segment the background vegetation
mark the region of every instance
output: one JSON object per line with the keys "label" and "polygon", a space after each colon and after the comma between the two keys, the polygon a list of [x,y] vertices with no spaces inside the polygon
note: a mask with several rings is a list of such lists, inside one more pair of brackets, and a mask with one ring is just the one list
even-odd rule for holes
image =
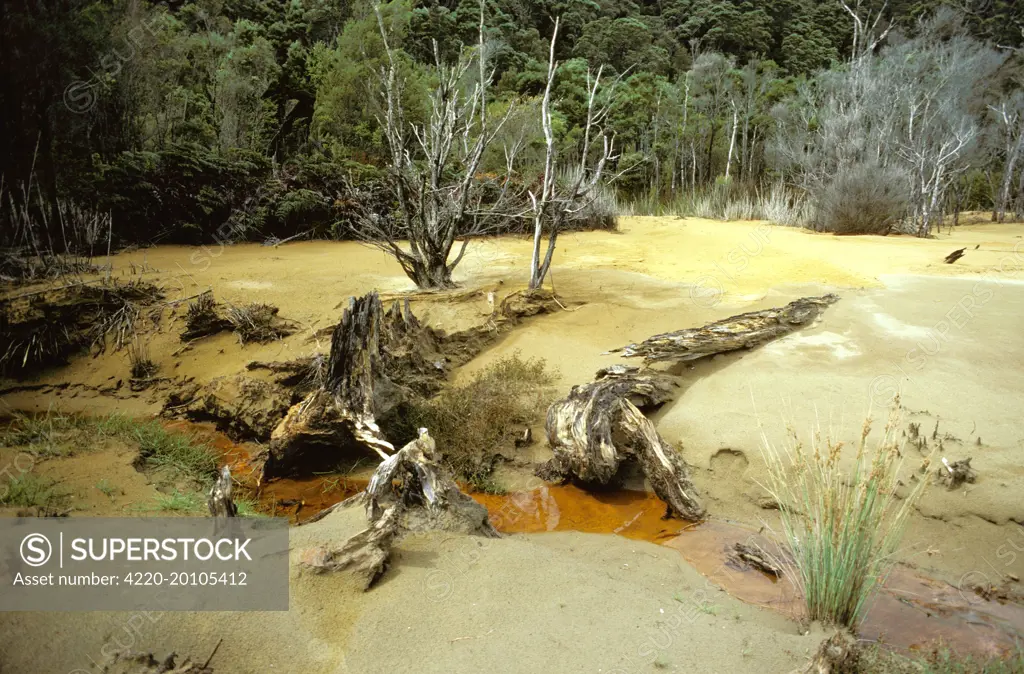
{"label": "background vegetation", "polygon": [[[850,221],[849,194],[870,202],[876,231],[902,224],[925,234],[945,215],[969,208],[992,208],[999,216],[1024,210],[1024,177],[1018,160],[1024,143],[1024,96],[1021,92],[1024,5],[1008,0],[866,0],[851,8],[871,26],[854,36],[854,19],[838,0],[660,0],[485,0],[487,51],[495,73],[491,104],[498,112],[515,100],[520,108],[504,132],[528,133],[519,179],[529,181],[544,158],[537,112],[546,77],[546,49],[556,16],[561,18],[553,119],[560,151],[568,155],[581,145],[587,66],[603,65],[622,79],[610,117],[620,155],[616,169],[631,168],[616,184],[620,199],[638,212],[684,212],[726,217],[772,217],[781,222],[854,232],[865,225]],[[5,38],[0,45],[0,164],[3,228],[1,245],[97,248],[112,230],[114,243],[183,242],[349,235],[359,208],[390,214],[386,144],[377,120],[383,45],[369,0],[51,0],[10,0],[0,10]],[[461,45],[476,42],[478,0],[395,0],[381,7],[408,84],[403,93],[408,121],[423,121],[435,40],[442,59],[455,60]],[[504,168],[500,151],[485,157],[485,173]]]}

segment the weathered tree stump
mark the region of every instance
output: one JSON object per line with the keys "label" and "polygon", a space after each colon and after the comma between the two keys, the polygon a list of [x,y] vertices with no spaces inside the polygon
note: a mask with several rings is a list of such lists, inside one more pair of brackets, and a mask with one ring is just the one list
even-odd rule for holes
{"label": "weathered tree stump", "polygon": [[439,530],[493,537],[500,536],[490,523],[486,508],[461,491],[439,463],[435,444],[426,429],[420,429],[419,437],[383,461],[375,471],[365,491],[320,513],[305,524],[321,519],[334,510],[363,503],[370,526],[351,537],[339,547],[321,546],[305,551],[301,564],[317,573],[343,571],[351,572],[368,590],[387,569],[392,545],[406,531]]}
{"label": "weathered tree stump", "polygon": [[955,489],[966,483],[975,483],[977,476],[976,471],[970,466],[972,458],[970,457],[951,463],[944,458],[941,467],[936,470],[940,481],[950,490]]}
{"label": "weathered tree stump", "polygon": [[819,297],[807,297],[796,300],[785,306],[741,314],[697,328],[689,328],[653,336],[637,344],[630,344],[608,352],[613,353],[620,352],[624,358],[643,357],[646,363],[661,361],[688,361],[736,350],[753,348],[811,324],[825,308],[840,299],[835,294],[829,294]]}
{"label": "weathered tree stump", "polygon": [[499,535],[490,523],[486,508],[464,493],[440,464],[435,442],[426,429],[419,429],[419,437],[382,462],[373,475],[364,494],[367,517],[370,522],[376,521],[384,510],[398,504],[402,505],[401,520],[403,528],[412,531],[441,530],[495,537]]}
{"label": "weathered tree stump", "polygon": [[269,447],[263,456],[263,478],[329,469],[346,457],[356,457],[374,453],[383,458],[390,456],[396,449],[385,437],[378,422],[397,412],[413,395],[411,388],[419,377],[439,376],[444,370],[430,357],[437,351],[433,333],[419,323],[406,304],[395,303],[386,314],[376,293],[371,293],[357,299],[353,298],[332,334],[331,347],[322,384],[291,408],[272,433]]}
{"label": "weathered tree stump", "polygon": [[676,450],[663,441],[651,421],[644,416],[640,408],[658,405],[670,399],[673,381],[660,373],[641,373],[637,367],[613,366],[598,371],[595,382],[573,387],[568,397],[552,404],[547,412],[546,431],[555,456],[539,473],[544,477],[560,476],[574,478],[585,483],[607,484],[615,478],[625,461],[637,461],[660,498],[666,502],[669,512],[691,520],[702,519],[705,511],[689,478],[689,469]]}

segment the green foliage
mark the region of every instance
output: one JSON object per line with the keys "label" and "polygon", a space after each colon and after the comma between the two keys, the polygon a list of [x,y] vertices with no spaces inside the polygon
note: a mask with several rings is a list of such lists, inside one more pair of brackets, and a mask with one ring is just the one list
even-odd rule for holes
{"label": "green foliage", "polygon": [[24,473],[0,484],[0,506],[28,508],[34,507],[47,508],[59,506],[67,501],[67,494],[61,492],[55,488],[55,482],[38,476],[32,473]]}
{"label": "green foliage", "polygon": [[869,448],[870,420],[866,421],[853,460],[843,456],[843,443],[814,436],[807,450],[791,431],[786,446],[780,451],[764,435],[762,453],[768,468],[765,489],[779,503],[783,532],[779,561],[804,598],[808,619],[855,628],[863,617],[870,598],[887,577],[909,516],[928,482],[927,474],[915,477],[914,484],[898,495],[902,457],[898,436],[900,421],[898,404],[893,407],[880,442]]}
{"label": "green foliage", "polygon": [[[385,215],[394,210],[381,189],[388,156],[378,120],[383,42],[373,4],[367,0],[186,0],[172,3],[17,2],[5,9],[5,40],[0,46],[4,85],[0,90],[0,172],[7,185],[33,182],[32,212],[43,224],[40,240],[60,241],[59,197],[114,216],[115,243],[159,241],[193,243],[222,239],[286,237],[308,231],[315,236],[348,236],[359,203]],[[733,139],[732,174],[750,185],[791,169],[772,149],[773,136],[795,132],[772,113],[781,106],[797,112],[810,132],[825,121],[802,106],[801,82],[817,110],[824,106],[819,68],[841,75],[852,52],[852,22],[839,3],[810,0],[669,0],[656,4],[578,2],[532,3],[492,0],[484,9],[486,50],[494,75],[494,111],[514,102],[522,106],[509,132],[525,130],[527,150],[515,177],[527,186],[537,171],[539,137],[535,102],[542,92],[553,17],[561,19],[556,55],[560,64],[552,97],[556,112],[556,149],[571,157],[580,148],[589,70],[605,66],[604,78],[622,77],[610,120],[622,158],[613,169],[633,168],[617,186],[630,199],[666,200],[683,185],[692,193],[724,172]],[[464,46],[476,44],[479,9],[477,0],[455,0],[445,3],[394,0],[379,7],[406,86],[402,94],[407,122],[425,122],[435,41],[440,59],[450,61]],[[995,0],[973,7],[961,18],[971,36],[1011,48],[1023,44],[1024,4]],[[920,36],[940,3],[889,3],[882,23],[896,26],[880,53]],[[975,145],[985,151],[972,165],[976,175],[998,176],[1004,159],[988,129]],[[1013,60],[997,74],[988,93],[1019,89],[1019,64]],[[978,124],[985,122],[983,92],[949,93],[943,99],[972,100],[969,113]],[[974,179],[966,203],[990,203],[992,186]],[[906,79],[924,80],[911,66],[929,60],[905,55]],[[496,147],[485,162],[489,173],[502,166]],[[345,166],[375,167],[365,182]],[[940,61],[950,61],[941,41],[929,43]]]}

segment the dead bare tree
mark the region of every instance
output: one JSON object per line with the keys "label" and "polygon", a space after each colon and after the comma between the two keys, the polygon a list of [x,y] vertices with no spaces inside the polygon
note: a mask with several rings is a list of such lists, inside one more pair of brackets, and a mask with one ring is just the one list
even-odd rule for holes
{"label": "dead bare tree", "polygon": [[[555,50],[560,20],[556,20],[550,44],[547,78],[541,109],[541,118],[545,141],[546,156],[539,194],[534,190],[529,190],[534,226],[533,247],[530,266],[530,289],[539,289],[549,271],[558,235],[567,222],[583,213],[592,203],[601,184],[606,164],[614,158],[614,135],[609,134],[605,122],[613,99],[611,94],[620,78],[601,88],[602,65],[593,76],[588,69],[587,80],[587,112],[578,164],[560,166],[552,128],[551,105],[551,93],[557,68]],[[545,227],[547,231],[547,249],[542,261],[541,250]],[[595,146],[599,146],[597,157],[590,166]],[[564,173],[564,181],[560,184],[560,168]]]}
{"label": "dead bare tree", "polygon": [[[475,50],[465,48],[454,65],[442,62],[436,41],[434,47],[436,87],[429,96],[429,119],[420,126],[406,121],[401,96],[404,86],[379,8],[376,14],[388,60],[380,73],[384,110],[378,118],[390,151],[389,169],[399,213],[393,220],[372,212],[362,215],[356,235],[394,257],[411,280],[420,288],[452,287],[452,270],[461,262],[471,237],[494,232],[505,218],[516,148],[506,149],[507,171],[501,181],[478,175],[483,154],[514,110],[511,104],[502,118],[493,121],[488,118],[487,92],[494,71],[487,68],[484,40],[484,8],[481,2],[479,40]],[[463,241],[454,259],[448,261],[457,237]],[[476,81],[466,86],[474,61],[477,66]],[[408,248],[403,247],[402,240],[408,240]]]}
{"label": "dead bare tree", "polygon": [[[1011,189],[1017,165],[1024,151],[1024,93],[1018,91],[1000,101],[998,106],[988,106],[996,120],[1002,136],[1002,150],[1004,164],[1002,181],[995,206],[996,217],[999,222],[1005,221],[1007,211],[1011,204]],[[1021,209],[1018,203],[1017,211]]]}

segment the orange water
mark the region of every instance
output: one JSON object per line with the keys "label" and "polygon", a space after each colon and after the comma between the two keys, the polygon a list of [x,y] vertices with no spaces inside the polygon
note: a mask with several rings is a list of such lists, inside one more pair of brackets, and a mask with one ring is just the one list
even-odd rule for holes
{"label": "orange water", "polygon": [[[549,485],[502,495],[474,493],[473,498],[488,508],[493,525],[502,533],[538,533],[564,531],[620,535],[628,538],[648,541],[674,548],[712,583],[740,600],[769,608],[797,618],[800,614],[799,592],[786,580],[779,580],[733,559],[731,552],[738,541],[772,550],[774,545],[757,531],[726,522],[712,520],[697,524],[675,519],[663,519],[665,504],[651,493],[634,491],[591,492],[572,485]],[[897,566],[875,599],[860,629],[859,637],[909,651],[926,651],[939,640],[957,652],[994,656],[1014,650],[1017,639],[1024,637],[1024,607],[984,599],[943,582],[923,577]],[[220,453],[242,486],[256,497],[263,511],[300,522],[366,488],[366,479],[337,475],[321,475],[304,478],[277,479],[260,485],[250,465],[256,447],[236,444],[207,425],[169,421],[168,427],[196,433]]]}

